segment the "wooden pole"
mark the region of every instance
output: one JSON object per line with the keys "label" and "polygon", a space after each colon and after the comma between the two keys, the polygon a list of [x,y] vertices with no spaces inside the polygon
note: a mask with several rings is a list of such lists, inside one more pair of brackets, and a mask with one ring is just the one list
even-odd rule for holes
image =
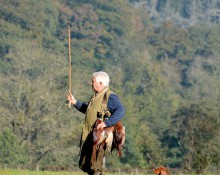
{"label": "wooden pole", "polygon": [[[68,89],[69,95],[71,92],[71,87],[72,83],[71,85],[72,74],[71,65],[72,67],[71,60],[71,35],[70,28],[70,24],[68,24],[68,65],[69,67],[68,72],[69,70],[68,82],[69,84],[68,85]],[[69,108],[71,108],[71,103],[69,100]]]}

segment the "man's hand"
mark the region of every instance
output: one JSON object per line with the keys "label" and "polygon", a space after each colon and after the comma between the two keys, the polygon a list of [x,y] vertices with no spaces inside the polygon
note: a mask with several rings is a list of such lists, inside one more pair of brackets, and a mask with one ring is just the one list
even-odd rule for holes
{"label": "man's hand", "polygon": [[67,99],[71,104],[75,105],[76,103],[76,99],[74,97],[70,92],[67,97]]}
{"label": "man's hand", "polygon": [[97,125],[97,129],[100,130],[98,129],[102,129],[107,126],[104,124],[106,123],[102,122],[101,123]]}

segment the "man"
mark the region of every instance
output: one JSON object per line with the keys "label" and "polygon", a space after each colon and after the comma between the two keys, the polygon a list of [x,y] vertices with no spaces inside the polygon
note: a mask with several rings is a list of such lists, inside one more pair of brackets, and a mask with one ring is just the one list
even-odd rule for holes
{"label": "man", "polygon": [[101,175],[103,170],[103,159],[105,153],[101,144],[98,152],[96,162],[91,161],[92,151],[92,131],[94,127],[95,122],[98,117],[102,116],[102,117],[107,115],[109,116],[97,126],[98,130],[100,128],[109,127],[114,125],[121,120],[125,113],[125,110],[117,95],[112,92],[109,88],[109,75],[105,72],[100,71],[93,74],[91,85],[92,85],[92,89],[95,93],[91,98],[88,104],[82,102],[75,99],[72,94],[69,94],[67,98],[74,106],[77,110],[81,112],[86,114],[81,139],[81,153],[80,157],[79,166],[82,170],[90,175]]}

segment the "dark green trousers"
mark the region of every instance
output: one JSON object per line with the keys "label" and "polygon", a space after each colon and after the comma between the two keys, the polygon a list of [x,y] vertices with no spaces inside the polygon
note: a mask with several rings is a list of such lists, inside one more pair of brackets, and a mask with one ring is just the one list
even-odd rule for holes
{"label": "dark green trousers", "polygon": [[88,136],[84,143],[83,143],[80,156],[79,166],[83,171],[88,173],[89,174],[93,174],[97,172],[102,172],[103,170],[103,159],[105,155],[105,150],[104,150],[102,145],[100,145],[100,147],[97,153],[97,157],[96,161],[92,163],[91,158],[92,160],[92,148],[93,144],[92,137],[92,131]]}

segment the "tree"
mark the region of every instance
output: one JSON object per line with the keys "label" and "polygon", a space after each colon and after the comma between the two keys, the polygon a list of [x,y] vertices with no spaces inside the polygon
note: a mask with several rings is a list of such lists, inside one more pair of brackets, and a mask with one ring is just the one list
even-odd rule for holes
{"label": "tree", "polygon": [[[62,160],[60,157],[64,154],[63,151],[64,147],[69,144],[68,141],[70,136],[75,129],[79,128],[79,123],[75,122],[68,122],[71,116],[67,116],[65,109],[65,97],[63,97],[63,91],[67,86],[67,78],[65,74],[67,70],[66,62],[62,55],[46,52],[42,49],[30,44],[32,43],[28,40],[22,40],[15,43],[13,48],[10,49],[6,57],[11,60],[11,72],[7,79],[2,79],[1,89],[3,94],[0,98],[3,113],[0,114],[1,120],[1,127],[5,124],[19,139],[22,145],[25,145],[27,151],[25,155],[30,161],[30,166],[37,166],[48,163],[48,159],[52,159],[56,162],[63,162],[68,163],[63,159],[67,159],[67,155],[71,156],[71,154],[66,152]],[[71,147],[76,149],[68,150],[77,154],[78,142],[77,142]]]}
{"label": "tree", "polygon": [[9,128],[6,128],[1,131],[0,132],[0,164],[5,165],[3,166],[10,165],[15,165],[19,166],[20,165],[24,165],[26,162],[27,164],[27,159],[25,156],[26,149],[25,149],[24,145],[22,145],[20,140],[19,139]]}
{"label": "tree", "polygon": [[217,149],[220,145],[219,138],[220,126],[219,115],[219,111],[213,108],[211,103],[209,101],[210,105],[208,103],[200,104],[193,104],[188,107],[182,108],[172,117],[173,121],[172,119],[170,134],[176,137],[176,141],[178,144],[179,149],[183,152],[183,166],[190,172],[203,173],[208,166],[214,163],[216,164],[219,160],[219,153]]}

